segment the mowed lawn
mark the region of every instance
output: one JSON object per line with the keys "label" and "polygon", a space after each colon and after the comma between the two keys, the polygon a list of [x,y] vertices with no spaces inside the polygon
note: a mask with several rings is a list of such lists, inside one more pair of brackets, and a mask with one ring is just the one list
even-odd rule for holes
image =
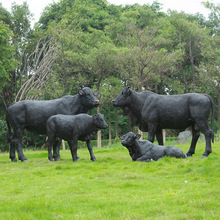
{"label": "mowed lawn", "polygon": [[[68,219],[220,219],[220,143],[213,143],[213,153],[207,158],[201,159],[205,146],[204,142],[197,143],[196,153],[193,157],[185,159],[176,159],[166,157],[158,161],[148,163],[132,162],[127,150],[119,144],[112,145],[111,147],[102,149],[94,148],[94,153],[97,159],[96,163],[90,160],[88,149],[78,149],[78,155],[82,158],[77,162],[72,162],[71,155],[69,150],[61,151],[62,160],[52,163],[48,161],[46,151],[26,151],[24,152],[29,161],[23,163],[19,162],[15,163],[9,162],[8,153],[0,153],[0,219],[6,220],[9,219]],[[179,146],[186,153],[189,147],[189,143],[175,146]]]}

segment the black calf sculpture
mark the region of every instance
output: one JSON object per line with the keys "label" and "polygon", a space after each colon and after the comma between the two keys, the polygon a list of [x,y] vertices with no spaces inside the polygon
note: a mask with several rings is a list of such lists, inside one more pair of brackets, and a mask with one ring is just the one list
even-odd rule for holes
{"label": "black calf sculpture", "polygon": [[[50,161],[53,161],[53,156],[55,159],[58,155],[52,155],[51,151],[51,147],[56,139],[56,138],[60,138],[66,140],[68,142],[72,156],[74,162],[78,160],[77,151],[77,144],[78,140],[86,141],[89,152],[90,152],[91,160],[95,161],[96,159],[92,151],[91,138],[98,130],[104,129],[108,126],[104,119],[104,117],[102,114],[98,114],[91,116],[87,114],[80,114],[72,116],[70,115],[62,115],[58,114],[60,115],[55,115],[50,117],[47,122],[47,129],[48,139],[47,143],[48,147],[48,157]],[[58,153],[55,150],[54,154]]]}
{"label": "black calf sculpture", "polygon": [[139,140],[140,136],[139,134],[136,135],[132,132],[128,132],[128,133],[120,137],[122,145],[126,147],[129,151],[129,153],[133,161],[149,162],[155,160],[157,160],[165,156],[180,158],[185,158],[188,156],[178,148],[174,146],[159,146],[154,144],[147,140]]}

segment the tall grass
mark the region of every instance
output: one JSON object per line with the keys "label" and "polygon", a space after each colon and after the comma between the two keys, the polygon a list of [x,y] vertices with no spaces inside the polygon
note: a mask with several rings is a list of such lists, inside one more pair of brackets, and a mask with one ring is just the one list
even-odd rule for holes
{"label": "tall grass", "polygon": [[[29,163],[11,163],[8,157],[8,153],[0,153],[0,219],[86,219],[219,219],[220,213],[220,192],[219,188],[220,180],[220,142],[213,144],[213,153],[207,158],[201,159],[205,144],[201,142],[197,145],[196,153],[193,157],[185,159],[178,159],[166,157],[158,161],[148,163],[132,162],[127,150],[118,143],[113,146],[100,149],[94,148],[94,153],[98,161],[94,162],[89,160],[89,153],[87,149],[79,149],[78,153],[81,159],[77,162],[73,164],[69,150],[61,151],[62,160],[52,163],[48,161],[46,151],[25,151],[25,155],[29,159]],[[189,144],[176,145],[184,151],[188,150]]]}

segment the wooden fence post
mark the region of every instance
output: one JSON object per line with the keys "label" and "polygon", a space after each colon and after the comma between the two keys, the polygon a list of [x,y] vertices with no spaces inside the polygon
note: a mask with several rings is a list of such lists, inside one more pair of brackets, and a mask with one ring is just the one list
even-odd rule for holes
{"label": "wooden fence post", "polygon": [[166,130],[164,129],[162,129],[163,143],[167,142],[166,141]]}

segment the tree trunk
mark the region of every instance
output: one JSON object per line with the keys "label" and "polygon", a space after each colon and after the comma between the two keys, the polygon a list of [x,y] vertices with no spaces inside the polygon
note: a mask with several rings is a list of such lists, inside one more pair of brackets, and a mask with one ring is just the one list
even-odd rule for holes
{"label": "tree trunk", "polygon": [[116,106],[114,109],[115,113],[115,117],[116,131],[115,138],[119,138],[119,134],[118,123],[118,109]]}
{"label": "tree trunk", "polygon": [[16,73],[16,69],[13,74],[13,82],[14,86],[13,84],[14,92],[16,95],[17,93],[17,84]]}
{"label": "tree trunk", "polygon": [[[101,130],[99,130],[97,136],[97,148],[101,148]],[[97,108],[97,113],[100,113],[100,107]]]}
{"label": "tree trunk", "polygon": [[194,62],[194,58],[192,49],[192,45],[191,32],[189,35],[189,46],[188,44],[189,48],[189,57],[191,64],[192,73],[192,77],[193,91],[195,91],[195,77]]}
{"label": "tree trunk", "polygon": [[110,107],[110,103],[108,103],[108,114],[109,128],[109,144],[110,146],[112,142],[111,139],[111,120]]}
{"label": "tree trunk", "polygon": [[131,120],[129,114],[128,117],[128,121],[129,127],[129,131],[131,131]]}

